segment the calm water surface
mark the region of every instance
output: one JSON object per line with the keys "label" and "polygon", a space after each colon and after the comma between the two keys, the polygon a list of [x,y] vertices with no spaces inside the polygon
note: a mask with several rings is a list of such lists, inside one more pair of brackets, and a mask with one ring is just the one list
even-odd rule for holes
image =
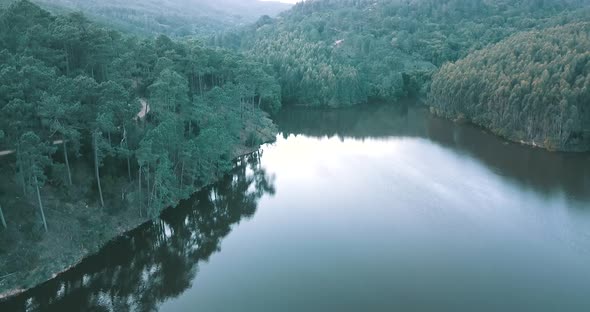
{"label": "calm water surface", "polygon": [[471,126],[454,124],[431,116],[423,110],[384,107],[336,111],[288,110],[277,118],[282,132],[276,143],[264,146],[260,152],[242,160],[225,180],[167,212],[161,220],[148,225],[108,246],[105,250],[59,278],[4,304],[0,311],[342,311],[590,311],[590,155],[549,153],[504,142]]}

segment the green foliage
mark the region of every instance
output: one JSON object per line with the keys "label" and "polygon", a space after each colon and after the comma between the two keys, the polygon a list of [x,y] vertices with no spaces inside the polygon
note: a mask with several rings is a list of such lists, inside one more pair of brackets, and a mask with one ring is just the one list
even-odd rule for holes
{"label": "green foliage", "polygon": [[[90,22],[80,13],[54,16],[25,0],[14,3],[0,13],[0,142],[0,151],[16,151],[16,162],[11,166],[2,166],[3,175],[10,176],[12,169],[27,198],[40,200],[35,188],[51,182],[55,187],[64,189],[64,194],[71,194],[79,181],[78,168],[91,168],[101,205],[109,211],[132,194],[142,197],[135,200],[142,214],[156,216],[163,209],[190,195],[198,187],[210,182],[231,168],[235,150],[244,143],[246,126],[267,118],[262,109],[275,113],[280,107],[280,87],[263,65],[246,57],[223,50],[206,48],[196,40],[177,41],[162,35],[154,39],[139,39],[104,28]],[[55,154],[56,146],[60,147],[61,153]],[[59,175],[50,178],[49,173]]]}
{"label": "green foliage", "polygon": [[42,142],[41,140],[34,132],[28,131],[21,136],[18,142],[18,153],[17,162],[18,172],[22,177],[26,184],[26,187],[35,188],[38,182],[39,186],[43,185],[46,180],[45,170],[51,163],[50,155],[55,152],[55,148],[46,142]]}
{"label": "green foliage", "polygon": [[214,1],[202,0],[129,0],[124,1],[108,0],[97,1],[93,0],[35,0],[33,1],[54,12],[61,13],[69,11],[82,11],[98,23],[111,26],[126,32],[145,35],[164,34],[171,36],[179,36],[208,35],[218,31],[246,25],[255,21],[259,16],[267,14],[273,16],[284,10],[288,9],[291,5],[274,2],[264,2],[253,0],[218,0]]}
{"label": "green foliage", "polygon": [[218,35],[211,40],[213,44],[246,51],[262,62],[272,67],[281,84],[283,100],[287,103],[314,105],[344,106],[371,101],[390,101],[407,96],[423,96],[427,93],[432,73],[445,62],[458,60],[473,51],[499,41],[519,31],[558,25],[572,21],[587,20],[590,13],[587,0],[553,0],[549,1],[529,0],[410,0],[406,1],[376,0],[310,0],[296,4],[293,9],[274,19],[265,17],[248,29],[238,33]]}
{"label": "green foliage", "polygon": [[455,63],[445,65],[434,77],[429,101],[432,108],[438,114],[452,118],[462,117],[479,125],[483,126],[504,137],[551,149],[566,150],[590,149],[590,56],[590,23],[575,23],[544,30],[520,33],[484,50],[478,51]]}
{"label": "green foliage", "polygon": [[254,132],[250,132],[245,142],[246,146],[251,147],[257,146],[261,144],[260,140]]}

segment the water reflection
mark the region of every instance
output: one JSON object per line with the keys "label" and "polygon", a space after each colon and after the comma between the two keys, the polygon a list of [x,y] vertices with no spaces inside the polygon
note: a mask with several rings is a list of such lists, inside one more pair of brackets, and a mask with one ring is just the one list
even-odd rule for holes
{"label": "water reflection", "polygon": [[460,124],[432,116],[423,108],[418,108],[409,101],[401,105],[385,106],[372,106],[335,111],[331,110],[292,109],[283,111],[277,119],[284,137],[295,133],[313,137],[336,136],[340,138],[375,138],[406,137],[423,138],[472,157],[483,163],[497,174],[517,183],[521,186],[528,187],[544,195],[563,193],[568,201],[579,202],[590,200],[590,153],[554,153],[507,142],[472,125]]}
{"label": "water reflection", "polygon": [[312,137],[337,136],[341,138],[383,138],[395,136],[403,136],[418,137],[426,133],[427,125],[424,112],[412,108],[412,103],[402,103],[398,105],[386,105],[354,107],[336,110],[332,109],[309,109],[303,108],[285,109],[275,118],[285,139],[289,134],[301,134]]}
{"label": "water reflection", "polygon": [[[590,304],[586,295],[590,280],[589,215],[572,207],[587,207],[590,199],[590,154],[551,153],[507,143],[472,126],[460,125],[430,116],[425,110],[403,105],[331,111],[293,109],[284,111],[277,119],[284,138],[264,148],[264,167],[259,152],[240,161],[230,176],[166,213],[161,220],[145,226],[113,244],[64,275],[1,306],[0,311],[183,311],[200,307],[207,311],[552,311],[562,310],[587,311]],[[236,224],[256,213],[256,218],[238,228]],[[224,252],[219,252],[221,240],[233,231],[224,241]],[[276,182],[267,171],[277,174]],[[214,261],[204,264],[215,253]]]}
{"label": "water reflection", "polygon": [[176,297],[192,286],[198,271],[199,262],[205,261],[220,248],[221,240],[230,233],[233,225],[255,214],[258,201],[264,194],[274,194],[273,180],[259,164],[260,152],[239,160],[231,174],[214,186],[200,192],[177,208],[166,211],[161,219],[141,227],[128,236],[117,240],[109,245],[97,255],[86,259],[83,263],[59,277],[33,290],[0,305],[0,311],[157,311],[159,305],[167,299]]}
{"label": "water reflection", "polygon": [[522,185],[531,187],[542,194],[559,193],[563,192],[569,201],[590,201],[590,153],[557,153],[506,142],[475,127],[467,125],[452,124],[448,121],[438,118],[428,117],[428,128],[427,137],[439,144],[466,152],[484,163],[499,175],[515,180]]}

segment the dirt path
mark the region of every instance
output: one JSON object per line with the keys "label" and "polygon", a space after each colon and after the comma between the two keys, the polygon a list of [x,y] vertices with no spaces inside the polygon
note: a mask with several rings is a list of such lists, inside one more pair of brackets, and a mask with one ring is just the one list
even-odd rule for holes
{"label": "dirt path", "polygon": [[140,119],[144,119],[148,112],[149,114],[150,110],[150,107],[146,99],[142,98],[139,98],[142,107],[141,111],[137,114],[137,117]]}
{"label": "dirt path", "polygon": [[[16,152],[15,150],[3,150],[5,151],[0,151],[0,157],[12,154]],[[63,140],[55,140],[57,141],[53,141],[53,145],[58,145],[63,143]]]}

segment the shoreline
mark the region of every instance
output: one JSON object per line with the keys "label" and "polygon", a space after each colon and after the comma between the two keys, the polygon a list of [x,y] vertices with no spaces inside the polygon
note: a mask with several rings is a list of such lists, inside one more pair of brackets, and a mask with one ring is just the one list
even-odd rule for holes
{"label": "shoreline", "polygon": [[[17,271],[0,277],[0,285],[8,278],[8,285],[12,284],[14,286],[7,286],[7,290],[0,292],[0,304],[9,301],[11,298],[19,296],[44,284],[58,277],[79,265],[86,259],[100,252],[105,246],[123,236],[127,235],[148,223],[161,217],[161,215],[170,209],[174,209],[175,206],[169,206],[161,211],[157,216],[152,218],[144,217],[125,218],[125,215],[118,220],[125,220],[124,227],[118,228],[113,234],[101,240],[97,240],[96,244],[97,248],[83,251],[75,260],[69,261],[63,268],[49,272],[33,279],[32,285],[23,287],[15,282],[9,280],[18,281],[31,274],[35,274],[44,265],[41,265],[24,272]],[[274,142],[278,133],[278,130],[275,125],[271,128],[267,128],[268,131],[257,131],[262,136],[260,144],[250,147],[243,143],[235,147],[233,158],[234,162],[243,157],[256,152],[264,145]],[[196,193],[218,182],[219,177],[211,181],[194,190],[191,195]]]}
{"label": "shoreline", "polygon": [[551,153],[560,153],[579,154],[590,153],[590,147],[586,147],[585,145],[579,145],[571,147],[561,146],[552,146],[542,142],[537,143],[535,140],[524,140],[506,135],[504,135],[495,130],[474,121],[463,116],[456,116],[450,115],[432,106],[425,106],[433,116],[447,120],[457,124],[468,124],[478,128],[489,134],[509,143],[519,145],[527,148],[541,150]]}

